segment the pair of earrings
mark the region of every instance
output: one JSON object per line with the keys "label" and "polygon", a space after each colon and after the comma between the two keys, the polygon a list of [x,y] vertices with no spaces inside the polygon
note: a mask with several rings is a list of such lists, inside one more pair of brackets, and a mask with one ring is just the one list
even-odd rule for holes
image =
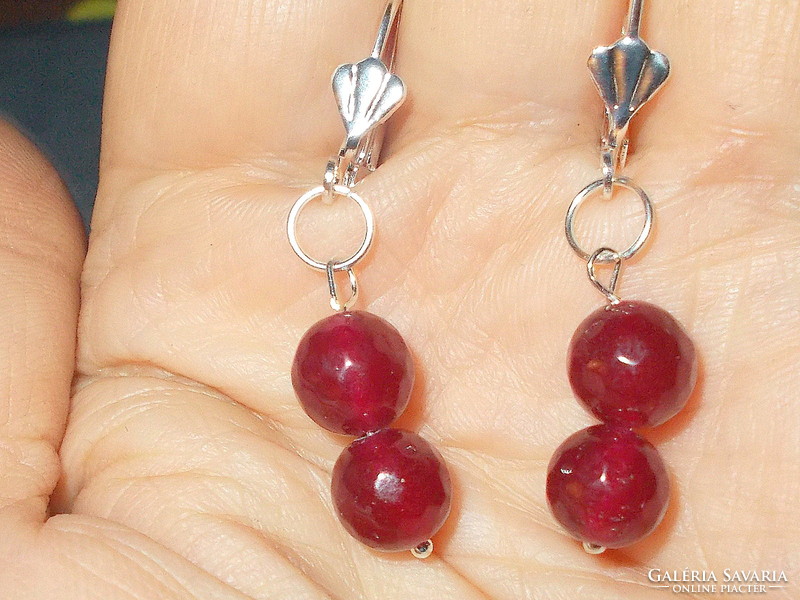
{"label": "pair of earrings", "polygon": [[[603,423],[573,434],[556,450],[548,468],[546,495],[555,519],[591,553],[627,546],[644,538],[656,528],[665,513],[669,496],[668,473],[656,449],[634,430],[659,425],[684,407],[697,379],[697,360],[692,342],[678,322],[664,310],[643,302],[621,301],[616,292],[621,266],[644,246],[653,228],[653,206],[648,196],[635,182],[619,174],[626,162],[628,146],[627,129],[633,115],[663,85],[670,71],[666,56],[652,51],[638,35],[643,0],[632,0],[623,37],[611,46],[596,48],[589,59],[590,72],[604,102],[606,127],[601,144],[602,177],[576,194],[566,214],[565,231],[570,246],[585,261],[589,278],[609,302],[593,313],[579,326],[570,343],[568,361],[569,380],[576,397]],[[350,310],[358,298],[358,283],[353,267],[367,254],[375,233],[374,216],[366,203],[353,189],[364,174],[376,170],[382,140],[381,126],[403,102],[407,91],[401,79],[391,72],[401,0],[388,2],[371,56],[355,64],[341,65],[333,74],[333,89],[347,133],[338,155],[328,163],[323,182],[300,197],[290,211],[287,230],[292,249],[309,266],[326,273],[332,308],[338,312],[314,324],[300,341],[292,366],[292,383],[302,407],[313,420],[327,430],[357,437],[338,458],[332,473],[332,500],[344,528],[368,547],[389,552],[409,550],[420,559],[434,551],[431,539],[449,516],[452,490],[449,472],[438,450],[415,433],[389,427],[408,404],[414,380],[414,366],[406,344],[394,326],[372,313]],[[316,198],[331,201],[339,196],[357,203],[366,224],[364,240],[354,254],[343,260],[317,261],[303,250],[297,238],[297,220],[304,207]],[[637,194],[644,208],[645,220],[641,233],[630,247],[620,252],[606,246],[586,253],[573,234],[577,211],[587,198],[601,190],[607,199],[620,187]],[[597,265],[613,267],[608,285],[599,282]],[[338,272],[346,274],[350,289],[344,296],[335,278]]]}

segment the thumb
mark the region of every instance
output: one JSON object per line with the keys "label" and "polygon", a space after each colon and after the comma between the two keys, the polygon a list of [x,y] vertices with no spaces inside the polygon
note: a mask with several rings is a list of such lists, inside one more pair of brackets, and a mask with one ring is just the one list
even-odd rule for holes
{"label": "thumb", "polygon": [[74,599],[81,598],[172,599],[244,600],[244,596],[138,532],[112,522],[76,515],[60,515],[48,520],[48,505],[61,471],[58,452],[67,416],[74,368],[80,273],[85,249],[83,229],[67,193],[54,170],[33,146],[10,126],[0,120],[0,598]]}
{"label": "thumb", "polygon": [[74,366],[74,351],[79,300],[79,280],[84,251],[83,227],[56,172],[34,147],[7,123],[0,121],[0,474],[0,525],[23,521],[45,521],[49,499],[60,473],[57,451],[64,430]]}

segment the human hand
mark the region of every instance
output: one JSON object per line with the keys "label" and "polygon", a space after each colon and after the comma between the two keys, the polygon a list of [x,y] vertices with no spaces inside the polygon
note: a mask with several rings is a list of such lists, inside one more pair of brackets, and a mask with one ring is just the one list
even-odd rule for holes
{"label": "human hand", "polygon": [[[295,258],[285,238],[285,218],[294,199],[320,181],[325,162],[343,137],[328,81],[335,66],[367,56],[383,6],[381,2],[129,0],[120,3],[114,31],[106,97],[101,180],[83,278],[77,381],[59,457],[57,453],[67,412],[81,247],[79,227],[51,171],[6,129],[2,166],[4,288],[15,303],[3,313],[4,461],[0,588],[5,598],[270,599],[364,598],[664,598],[668,591],[648,588],[647,569],[785,569],[791,586],[772,596],[790,598],[799,576],[798,342],[800,278],[800,93],[799,2],[650,2],[642,37],[671,58],[674,77],[638,119],[627,173],[651,192],[658,223],[651,244],[622,274],[622,297],[655,302],[682,320],[698,348],[702,362],[699,387],[683,414],[647,434],[670,468],[674,492],[666,519],[650,539],[626,549],[590,557],[553,522],[543,497],[547,462],[561,440],[593,422],[570,393],[565,366],[567,342],[580,321],[603,302],[563,238],[563,216],[573,194],[598,176],[599,101],[584,64],[592,47],[616,40],[627,2],[406,1],[395,68],[409,87],[409,100],[391,122],[381,168],[357,186],[377,216],[379,238],[359,270],[363,307],[394,323],[415,353],[418,380],[410,406],[398,425],[419,431],[440,449],[454,477],[454,508],[429,560],[372,552],[351,539],[338,524],[329,499],[330,468],[348,440],[326,433],[303,414],[291,389],[288,369],[302,332],[329,312],[326,281]],[[337,204],[311,209],[302,234],[321,257],[352,247],[360,234],[348,206]],[[620,212],[585,210],[592,242],[620,243],[634,235],[642,216],[620,199]]]}

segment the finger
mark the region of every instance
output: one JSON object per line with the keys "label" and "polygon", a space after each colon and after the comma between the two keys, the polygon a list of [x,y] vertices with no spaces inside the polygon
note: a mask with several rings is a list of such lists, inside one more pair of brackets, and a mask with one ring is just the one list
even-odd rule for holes
{"label": "finger", "polygon": [[383,6],[382,0],[356,2],[253,0],[210,2],[203,0],[127,0],[120,2],[112,37],[104,121],[104,164],[167,168],[227,164],[273,155],[283,159],[298,153],[331,152],[343,132],[330,89],[330,76],[337,65],[366,57],[371,49]]}
{"label": "finger", "polygon": [[54,170],[34,147],[8,124],[0,121],[0,223],[0,265],[2,297],[0,316],[0,390],[0,473],[0,513],[8,517],[44,520],[49,498],[59,475],[58,448],[64,427],[74,366],[74,353],[79,295],[79,276],[83,255],[83,228],[65,189]]}
{"label": "finger", "polygon": [[679,111],[672,119],[683,128],[695,128],[699,124],[750,124],[748,129],[760,129],[757,125],[796,123],[799,117],[796,110],[800,101],[800,72],[796,69],[800,56],[800,1],[772,0],[731,4],[722,0],[714,0],[700,4],[673,5],[652,2],[645,20],[647,38],[670,55],[673,64],[671,88],[681,91],[664,95],[662,102]]}
{"label": "finger", "polygon": [[[551,1],[535,5],[510,0],[500,3],[446,1],[434,3],[406,1],[397,68],[409,86],[409,100],[399,114],[392,149],[441,129],[478,123],[512,131],[532,131],[540,138],[554,131],[556,144],[563,147],[565,128],[569,133],[569,141],[597,145],[602,107],[585,65],[593,47],[613,43],[618,37],[628,3],[599,0],[580,4]],[[731,4],[722,0],[700,4],[647,2],[643,15],[642,36],[652,47],[670,56],[673,77],[633,123],[633,153],[643,152],[657,143],[694,170],[704,155],[683,155],[687,141],[705,137],[705,159],[714,151],[725,151],[726,173],[733,165],[780,165],[791,169],[792,158],[777,153],[788,141],[796,147],[800,117],[800,72],[795,68],[800,56],[800,2],[767,1]],[[595,153],[586,152],[586,160],[595,166]],[[757,147],[755,161],[745,148]],[[720,150],[721,136],[732,142]],[[675,177],[686,176],[692,172],[684,168]]]}
{"label": "finger", "polygon": [[642,34],[652,47],[667,53],[671,62],[671,78],[655,101],[644,108],[634,150],[660,147],[669,158],[670,169],[677,178],[694,178],[697,184],[704,184],[788,176],[796,171],[796,152],[786,152],[786,148],[797,149],[800,144],[800,40],[800,1],[771,0],[731,3],[723,0],[698,3],[651,2],[646,6]]}
{"label": "finger", "polygon": [[84,250],[83,227],[59,177],[38,151],[14,129],[0,120],[0,265],[2,297],[0,304],[0,390],[0,531],[0,597],[66,600],[89,597],[180,600],[203,598],[219,600],[244,600],[242,595],[136,531],[98,519],[60,515],[43,522],[47,514],[48,501],[60,473],[58,453],[67,413],[74,362],[74,349],[79,298],[79,275]]}
{"label": "finger", "polygon": [[[585,65],[594,41],[607,39],[619,30],[625,8],[621,3],[598,0],[580,3],[549,0],[534,3],[511,0],[492,2],[449,0],[434,2],[406,0],[399,43],[397,70],[407,82],[410,97],[400,116],[407,121],[397,134],[412,140],[438,129],[477,122],[510,125],[567,119],[572,123],[576,114],[594,117],[600,106],[587,108],[587,102],[594,102],[593,89]],[[578,136],[595,136],[594,128],[590,131],[575,130]]]}

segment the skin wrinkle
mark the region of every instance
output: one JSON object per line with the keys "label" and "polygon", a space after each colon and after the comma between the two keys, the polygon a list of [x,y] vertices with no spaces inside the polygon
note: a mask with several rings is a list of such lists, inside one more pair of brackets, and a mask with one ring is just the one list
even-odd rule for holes
{"label": "skin wrinkle", "polygon": [[[216,515],[208,513],[194,512],[185,516],[187,520],[196,516],[201,518],[206,517],[214,519],[221,519],[222,522],[234,523],[241,526],[245,526],[256,534],[268,540],[267,533],[251,526],[246,526],[241,519],[231,517],[226,519],[224,515]],[[294,572],[299,573],[305,578],[312,582],[315,586],[319,587],[318,582],[308,574],[297,569],[284,553],[283,556],[287,564],[291,565]],[[139,482],[143,479],[150,479],[156,477],[162,479],[166,476],[151,476],[149,477],[138,477],[131,481]],[[279,553],[280,548],[269,548],[275,553]],[[108,512],[113,514],[114,510],[112,507]],[[171,477],[174,475],[170,474],[165,477]],[[225,478],[231,481],[231,478]],[[206,473],[203,477],[207,477]]]}
{"label": "skin wrinkle", "polygon": [[[578,581],[595,582],[594,576],[598,576],[610,583],[620,583],[642,587],[649,589],[654,589],[643,581],[638,581],[631,578],[621,578],[618,572],[611,574],[599,570],[591,576],[588,576],[583,572],[563,567],[559,568],[541,571],[536,573],[539,580],[544,580],[550,578],[554,580],[559,579],[567,579],[571,581]],[[522,562],[509,559],[505,559],[494,557],[491,561],[507,565],[511,565],[519,568],[520,571],[524,571],[526,566]],[[471,555],[466,555],[462,554],[459,558],[466,559],[472,559],[483,560],[483,557]],[[646,571],[639,572],[646,581]],[[540,596],[532,596],[537,599]]]}
{"label": "skin wrinkle", "polygon": [[[146,565],[152,564],[154,566],[159,565],[160,561],[144,552],[140,548],[136,548],[127,545],[121,540],[114,540],[115,544],[112,544],[110,540],[101,540],[101,543],[106,546],[113,552],[119,552],[129,558],[133,554],[147,559],[147,564],[137,564],[138,568],[145,570],[148,574],[153,575],[153,571],[159,571],[159,577],[157,581],[163,585],[164,581],[162,580],[166,574],[167,583],[178,587],[179,590],[190,592],[191,586],[186,582],[177,577],[177,575],[168,571],[160,569],[148,569]],[[69,527],[64,528],[59,521],[59,525],[65,533],[86,537],[89,542],[98,543],[98,538],[92,538],[76,527],[69,528]],[[244,596],[236,592],[231,598],[231,600],[247,600]],[[207,574],[207,576],[217,581],[211,574]],[[141,600],[149,600],[149,597],[141,597]],[[128,550],[127,555],[119,550]],[[74,560],[70,557],[64,557],[70,560]],[[84,566],[79,563],[82,568]]]}
{"label": "skin wrinkle", "polygon": [[[150,387],[133,391],[128,394],[116,397],[114,406],[145,394],[149,395],[166,392],[174,392],[176,388],[166,387]],[[107,383],[115,378],[124,378],[124,368],[115,367],[117,373],[114,377],[100,376],[90,380],[84,380],[80,387],[81,392],[87,395],[93,384],[100,384]],[[126,408],[123,414],[128,418],[132,410],[137,415],[156,408],[151,402],[146,404]],[[209,397],[207,398],[220,399],[219,395],[209,391],[198,390],[196,385],[188,391]],[[102,406],[87,415],[81,415],[81,419],[91,418],[109,406]],[[76,462],[85,463],[92,463],[88,455],[82,457]],[[102,438],[94,442],[89,451],[91,453]],[[117,431],[128,426],[123,422],[116,427]],[[115,414],[112,420],[119,420],[121,414]],[[166,400],[160,400],[159,405],[168,405]],[[115,430],[106,430],[106,436],[111,435]],[[141,370],[137,364],[136,369],[137,375]],[[75,395],[79,401],[81,395]],[[152,372],[149,379],[153,379]],[[169,384],[175,380],[168,380]]]}
{"label": "skin wrinkle", "polygon": [[[131,416],[131,409],[126,410],[125,415],[125,421],[118,423],[115,427],[111,428],[106,427],[104,435],[93,442],[89,455],[81,458],[80,462],[90,465],[94,462],[91,457],[91,453],[102,443],[104,438],[110,438],[116,433],[128,427],[127,421],[132,416],[140,417],[147,414],[150,410],[157,410],[162,406],[173,407],[168,399],[161,400],[155,405],[150,401],[145,405],[141,405],[135,406],[135,412]],[[132,393],[124,399],[131,399],[139,397],[144,393],[148,395],[162,391],[178,392],[187,391],[174,388],[169,389],[155,390],[149,389],[144,392],[141,390]],[[283,450],[292,451],[292,449],[285,447],[272,438],[260,437],[260,439],[276,445]],[[199,392],[211,399],[217,400],[221,399],[217,395]],[[86,483],[80,482],[80,488],[86,487]],[[120,420],[120,415],[115,415],[114,420]],[[106,467],[113,466],[113,464],[106,464]],[[76,497],[80,492],[73,493]],[[197,393],[194,389],[190,393]],[[242,417],[249,413],[242,413]],[[252,434],[252,430],[246,432]],[[233,401],[229,401],[232,406]],[[272,433],[276,432],[273,428]],[[314,465],[314,463],[308,463]]]}
{"label": "skin wrinkle", "polygon": [[[0,452],[6,456],[2,457],[9,465],[16,462],[18,466],[27,468],[24,473],[15,473],[10,467],[6,470],[18,478],[24,478],[29,477],[32,489],[40,490],[38,496],[48,497],[58,478],[59,466],[57,453],[53,446],[51,441],[39,437],[27,436],[14,436],[10,441],[0,440]],[[0,500],[14,502],[21,500],[28,496],[21,495],[20,485],[16,485],[12,487],[13,495],[6,495],[0,494]]]}
{"label": "skin wrinkle", "polygon": [[[137,484],[143,480],[162,480],[172,478],[177,474],[170,473],[166,474],[131,477],[127,477],[123,479],[119,479],[119,481],[125,481],[127,486],[131,486]],[[122,504],[122,499],[125,493],[125,488],[121,488],[118,492],[118,499],[114,501],[114,504]],[[205,516],[214,518],[216,515],[197,512],[194,515],[201,517]],[[258,531],[259,534],[266,539],[275,539],[272,537],[267,537],[268,533],[264,531]],[[303,576],[307,578],[316,585],[319,583],[305,572]],[[112,515],[116,512],[113,506],[103,512]],[[102,485],[98,480],[99,476],[95,477],[96,483],[93,485]],[[84,488],[84,492],[91,493],[91,488]],[[195,474],[203,474],[202,471],[195,471]],[[224,478],[232,482],[235,481],[228,477]],[[191,473],[187,472],[180,475],[191,475]],[[223,476],[211,475],[214,478]],[[242,524],[240,518],[237,523]],[[203,475],[206,479],[208,475]],[[96,512],[92,511],[89,514]]]}
{"label": "skin wrinkle", "polygon": [[455,574],[471,588],[476,592],[477,596],[486,600],[491,600],[491,596],[478,584],[464,573],[456,568],[452,563],[447,560],[444,556],[438,555],[436,558],[437,561],[443,563],[449,571]]}
{"label": "skin wrinkle", "polygon": [[[506,498],[499,497],[493,501],[493,505],[502,505],[529,516],[533,518],[532,525],[554,531],[558,530],[556,526],[552,523],[544,510],[540,510],[536,507],[531,508],[525,505],[530,505],[530,499],[521,494],[513,493],[514,485],[498,485],[496,481],[496,471],[489,472],[488,468],[483,470],[475,461],[470,461],[464,454],[460,454],[463,461],[460,465],[458,460],[453,461],[453,465],[459,467],[461,471],[465,471],[464,462],[468,463],[471,468],[470,475],[481,480],[479,485],[474,485],[471,489],[482,489],[489,486],[493,487],[498,486],[498,491],[503,491],[511,495]],[[459,449],[444,443],[437,443],[443,450],[451,450],[447,458],[460,457],[458,452],[452,452]],[[517,473],[520,469],[508,469]],[[532,461],[541,464],[542,461]]]}
{"label": "skin wrinkle", "polygon": [[346,552],[342,553],[343,556],[347,556],[349,558],[350,572],[356,575],[358,582],[358,588],[362,597],[367,597],[369,588],[366,586],[356,561],[352,555],[352,551],[349,551],[353,546],[346,546],[343,542],[342,545],[345,548]]}
{"label": "skin wrinkle", "polygon": [[[144,600],[144,598],[131,590],[131,584],[127,584],[115,580],[103,574],[99,569],[91,567],[91,563],[81,561],[70,556],[63,556],[63,559],[67,564],[72,563],[79,571],[97,579],[108,586],[126,594],[126,596],[133,599],[138,598]],[[93,585],[90,584],[85,586],[85,591],[90,592]],[[98,594],[96,598],[102,598]]]}
{"label": "skin wrinkle", "polygon": [[[246,505],[254,506],[264,503],[260,500],[257,501],[258,493],[253,487],[237,481],[231,476],[216,473],[208,468],[194,468],[176,472],[172,471],[168,472],[140,475],[109,475],[105,473],[125,465],[134,464],[136,460],[142,457],[126,457],[117,460],[105,467],[102,472],[98,473],[93,479],[81,492],[93,486],[103,486],[104,482],[118,482],[130,488],[135,484],[167,481],[191,481],[193,476],[198,476],[204,485],[208,485],[210,480],[214,481],[219,480],[219,489],[227,491],[232,490],[238,490],[237,495],[242,502],[247,499]],[[105,512],[113,513],[115,508],[112,504]],[[124,496],[125,490],[120,490],[117,495],[120,499]],[[232,485],[223,485],[222,482],[228,482]]]}
{"label": "skin wrinkle", "polygon": [[242,527],[267,541],[269,546],[277,546],[271,548],[275,553],[281,556],[294,572],[303,577],[328,598],[332,600],[343,600],[345,599],[334,595],[326,588],[321,579],[310,572],[312,565],[307,564],[298,553],[292,550],[291,539],[287,540],[280,539],[273,533],[264,530],[254,524],[243,521],[241,517],[234,515],[209,515]]}
{"label": "skin wrinkle", "polygon": [[[473,304],[475,295],[474,290],[468,290],[460,295],[463,299],[463,303]],[[458,320],[463,321],[457,313],[459,311],[453,311],[453,306],[448,304],[448,310],[452,311],[451,314],[450,325],[452,325],[452,321]],[[498,256],[502,255],[502,251],[505,246],[501,246],[494,251],[493,256]],[[490,347],[486,347],[483,351],[485,355],[491,355],[494,351],[494,349]],[[483,285],[476,278],[472,278],[472,287]],[[473,367],[471,364],[465,364],[463,368],[465,371]],[[443,389],[441,393],[443,396],[446,390],[447,389]],[[459,377],[453,377],[452,380],[457,380]],[[473,362],[479,362],[477,359]],[[449,328],[449,325],[444,328]],[[409,275],[409,281],[411,278]]]}

